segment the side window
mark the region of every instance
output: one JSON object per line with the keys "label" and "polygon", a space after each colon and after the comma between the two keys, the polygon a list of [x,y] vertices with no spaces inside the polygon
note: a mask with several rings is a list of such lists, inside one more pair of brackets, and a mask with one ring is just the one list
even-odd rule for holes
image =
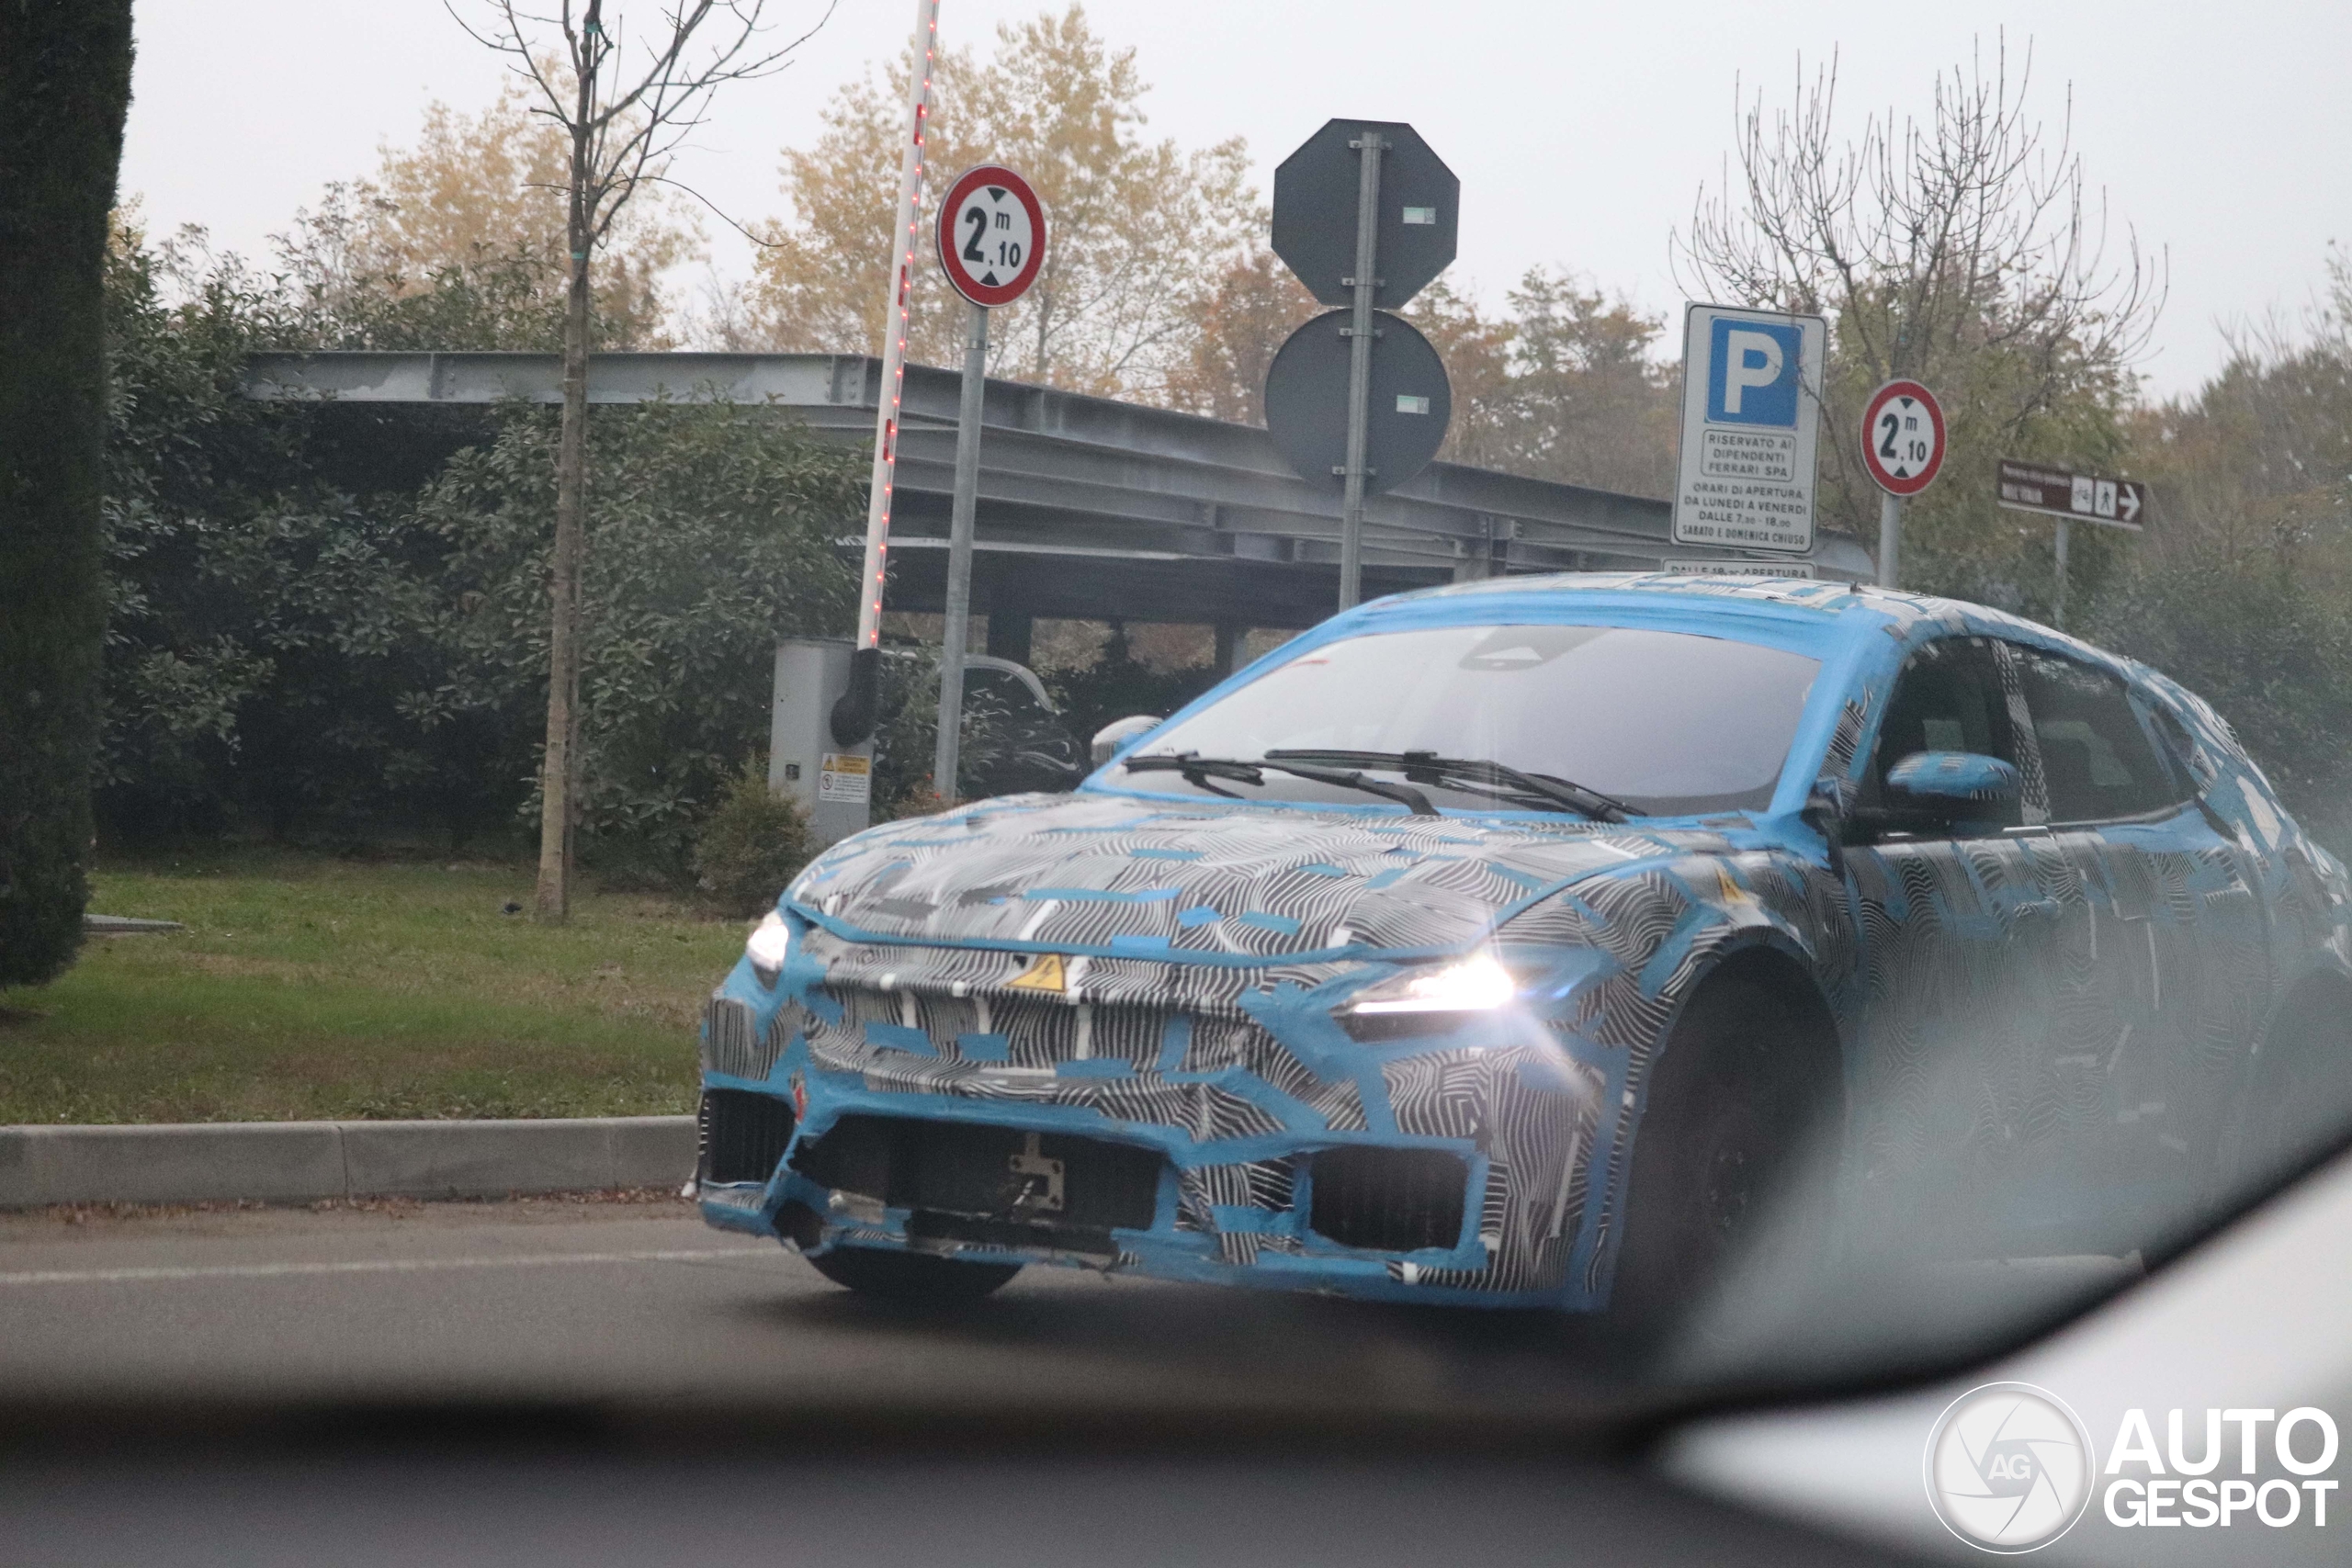
{"label": "side window", "polygon": [[1017,678],[1003,671],[982,667],[967,669],[966,677],[967,700],[994,713],[1006,716],[1031,716],[1036,706],[1034,697]]}
{"label": "side window", "polygon": [[2019,647],[2013,650],[2020,661],[2053,823],[2098,821],[2143,814],[2177,804],[2183,795],[2173,771],[2165,766],[2132,706],[2124,683],[2109,673],[2041,650]]}
{"label": "side window", "polygon": [[[1905,757],[1918,751],[1980,752],[2015,764],[2018,761],[2007,706],[1992,648],[1981,638],[1952,638],[1930,643],[1914,654],[1899,674],[1881,729],[1869,779],[1872,792],[1883,795],[1886,773]],[[2012,804],[2002,826],[2015,826],[2018,807]]]}
{"label": "side window", "polygon": [[2199,746],[2177,716],[2165,705],[2143,698],[2143,702],[2173,761],[2177,763],[2177,793],[2186,799],[2200,792],[2202,785],[2199,776]]}

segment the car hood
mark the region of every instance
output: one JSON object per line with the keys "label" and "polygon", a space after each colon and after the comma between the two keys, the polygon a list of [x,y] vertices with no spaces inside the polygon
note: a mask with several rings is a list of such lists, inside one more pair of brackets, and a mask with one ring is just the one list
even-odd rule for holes
{"label": "car hood", "polygon": [[814,862],[786,895],[786,908],[844,939],[1048,951],[1230,965],[1309,958],[1431,956],[1477,943],[1519,912],[1578,880],[1694,852],[1726,852],[1758,837],[1744,818],[1699,826],[1608,825],[1560,819],[1411,817],[1390,812],[1161,802],[1102,792],[990,800],[940,816],[886,824],[844,840]]}

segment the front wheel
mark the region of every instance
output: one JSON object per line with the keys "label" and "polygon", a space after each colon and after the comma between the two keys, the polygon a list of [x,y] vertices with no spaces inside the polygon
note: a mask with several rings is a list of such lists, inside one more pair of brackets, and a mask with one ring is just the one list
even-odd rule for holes
{"label": "front wheel", "polygon": [[1827,1197],[1801,1177],[1814,1160],[1813,1134],[1826,1122],[1815,1050],[1796,1012],[1776,989],[1743,976],[1724,976],[1707,983],[1691,1000],[1668,1038],[1647,1089],[1645,1109],[1635,1136],[1622,1245],[1609,1310],[1611,1320],[1645,1337],[1661,1336],[1711,1303],[1731,1274],[1746,1266],[1767,1233],[1779,1262],[1804,1271],[1827,1236]]}
{"label": "front wheel", "polygon": [[901,1302],[944,1305],[978,1300],[1000,1289],[1020,1272],[1022,1265],[974,1262],[932,1255],[853,1247],[838,1247],[807,1258],[826,1278],[857,1293]]}

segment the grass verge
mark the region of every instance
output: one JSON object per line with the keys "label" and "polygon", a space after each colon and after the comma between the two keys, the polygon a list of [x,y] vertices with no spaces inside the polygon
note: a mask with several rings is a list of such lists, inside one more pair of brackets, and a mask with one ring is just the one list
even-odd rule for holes
{"label": "grass verge", "polygon": [[659,896],[593,893],[576,899],[570,925],[544,928],[502,906],[531,901],[531,867],[477,863],[367,863],[291,852],[227,848],[103,863],[94,879],[92,910],[187,922],[187,932],[90,939],[76,967],[47,987],[0,989],[0,1123],[676,1114],[692,1109],[695,1073],[694,1030],[704,996],[741,952],[743,922],[710,919]]}

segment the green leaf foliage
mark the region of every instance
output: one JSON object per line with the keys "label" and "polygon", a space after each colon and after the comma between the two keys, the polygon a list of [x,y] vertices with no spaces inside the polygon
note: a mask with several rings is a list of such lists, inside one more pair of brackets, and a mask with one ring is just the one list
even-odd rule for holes
{"label": "green leaf foliage", "polygon": [[[851,618],[854,569],[832,541],[856,529],[865,487],[854,452],[821,444],[773,411],[715,403],[644,405],[592,412],[582,681],[584,770],[580,829],[589,839],[649,847],[668,865],[684,865],[696,818],[715,802],[737,759],[765,736],[776,638],[832,631]],[[503,735],[537,737],[536,716],[543,712],[548,613],[545,584],[554,503],[555,417],[544,410],[509,410],[493,442],[459,452],[416,501],[413,525],[445,546],[442,612],[435,629],[447,653],[447,679],[403,696],[420,725],[480,718]]]}
{"label": "green leaf foliage", "polygon": [[[111,412],[105,514],[109,610],[99,805],[116,837],[232,829],[345,840],[431,831],[459,840],[508,829],[535,811],[538,749],[543,739],[555,432],[553,412],[517,405],[449,423],[371,422],[364,409],[250,403],[235,391],[245,354],[307,333],[306,305],[230,262],[195,271],[119,233],[109,270]],[[854,450],[825,445],[774,409],[700,403],[601,409],[592,414],[584,722],[583,849],[664,881],[683,880],[694,820],[713,804],[735,761],[764,741],[774,640],[846,624],[854,570],[831,541],[857,528],[864,468]]]}
{"label": "green leaf foliage", "polygon": [[692,853],[696,888],[722,912],[751,919],[775,907],[778,896],[812,855],[808,821],[796,802],[769,789],[764,760],[755,755],[723,784],[718,803],[698,828]]}

